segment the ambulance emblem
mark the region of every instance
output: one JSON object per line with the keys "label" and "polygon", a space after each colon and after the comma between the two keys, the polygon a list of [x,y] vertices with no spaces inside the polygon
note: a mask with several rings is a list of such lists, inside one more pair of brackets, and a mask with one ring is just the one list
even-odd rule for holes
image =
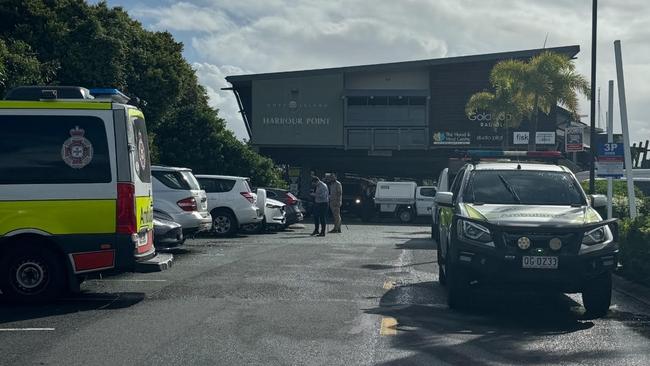
{"label": "ambulance emblem", "polygon": [[93,148],[91,142],[84,137],[85,131],[77,126],[75,128],[70,130],[71,137],[66,140],[63,144],[61,152],[62,158],[67,165],[74,169],[80,169],[91,163],[93,156]]}

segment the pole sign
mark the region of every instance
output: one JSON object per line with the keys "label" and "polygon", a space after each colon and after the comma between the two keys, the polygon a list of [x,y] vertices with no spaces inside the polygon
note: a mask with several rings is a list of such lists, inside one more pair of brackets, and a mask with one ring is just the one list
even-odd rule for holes
{"label": "pole sign", "polygon": [[623,144],[615,143],[605,143],[598,146],[598,156],[596,165],[598,177],[620,177],[624,176],[624,148]]}
{"label": "pole sign", "polygon": [[583,127],[567,127],[565,130],[565,152],[580,152],[584,151],[583,136]]}

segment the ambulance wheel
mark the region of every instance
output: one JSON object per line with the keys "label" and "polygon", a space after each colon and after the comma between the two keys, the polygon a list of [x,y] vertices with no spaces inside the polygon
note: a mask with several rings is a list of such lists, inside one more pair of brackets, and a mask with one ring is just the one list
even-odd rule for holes
{"label": "ambulance wheel", "polygon": [[446,258],[445,265],[446,284],[449,308],[457,310],[466,308],[469,302],[470,296],[469,279],[466,272],[451,258]]}
{"label": "ambulance wheel", "polygon": [[238,225],[235,218],[233,214],[228,211],[224,210],[216,210],[211,213],[213,221],[213,232],[216,236],[221,237],[232,236],[236,233],[238,229]]}
{"label": "ambulance wheel", "polygon": [[23,302],[38,302],[51,300],[61,295],[65,290],[66,277],[64,265],[50,249],[42,246],[20,244],[21,246],[10,249],[3,258],[0,272],[1,286],[4,294],[9,300]]}

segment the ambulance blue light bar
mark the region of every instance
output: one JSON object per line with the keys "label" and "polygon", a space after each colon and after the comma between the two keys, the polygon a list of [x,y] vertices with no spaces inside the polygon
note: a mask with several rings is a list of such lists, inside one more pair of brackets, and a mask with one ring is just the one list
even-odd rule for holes
{"label": "ambulance blue light bar", "polygon": [[104,98],[111,99],[113,102],[126,104],[129,102],[130,98],[121,92],[117,89],[113,88],[90,88],[90,94],[97,98]]}
{"label": "ambulance blue light bar", "polygon": [[561,151],[514,151],[492,150],[467,150],[466,153],[468,157],[475,158],[523,158],[554,159],[558,159],[562,157]]}

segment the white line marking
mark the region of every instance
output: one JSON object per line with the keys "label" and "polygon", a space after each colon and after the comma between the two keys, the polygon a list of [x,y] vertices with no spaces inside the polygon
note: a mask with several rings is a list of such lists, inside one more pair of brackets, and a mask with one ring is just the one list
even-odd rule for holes
{"label": "white line marking", "polygon": [[25,331],[53,331],[56,329],[54,328],[0,328],[0,332],[4,331],[5,332]]}
{"label": "white line marking", "polygon": [[102,282],[167,282],[167,280],[147,279],[91,279],[87,281]]}

